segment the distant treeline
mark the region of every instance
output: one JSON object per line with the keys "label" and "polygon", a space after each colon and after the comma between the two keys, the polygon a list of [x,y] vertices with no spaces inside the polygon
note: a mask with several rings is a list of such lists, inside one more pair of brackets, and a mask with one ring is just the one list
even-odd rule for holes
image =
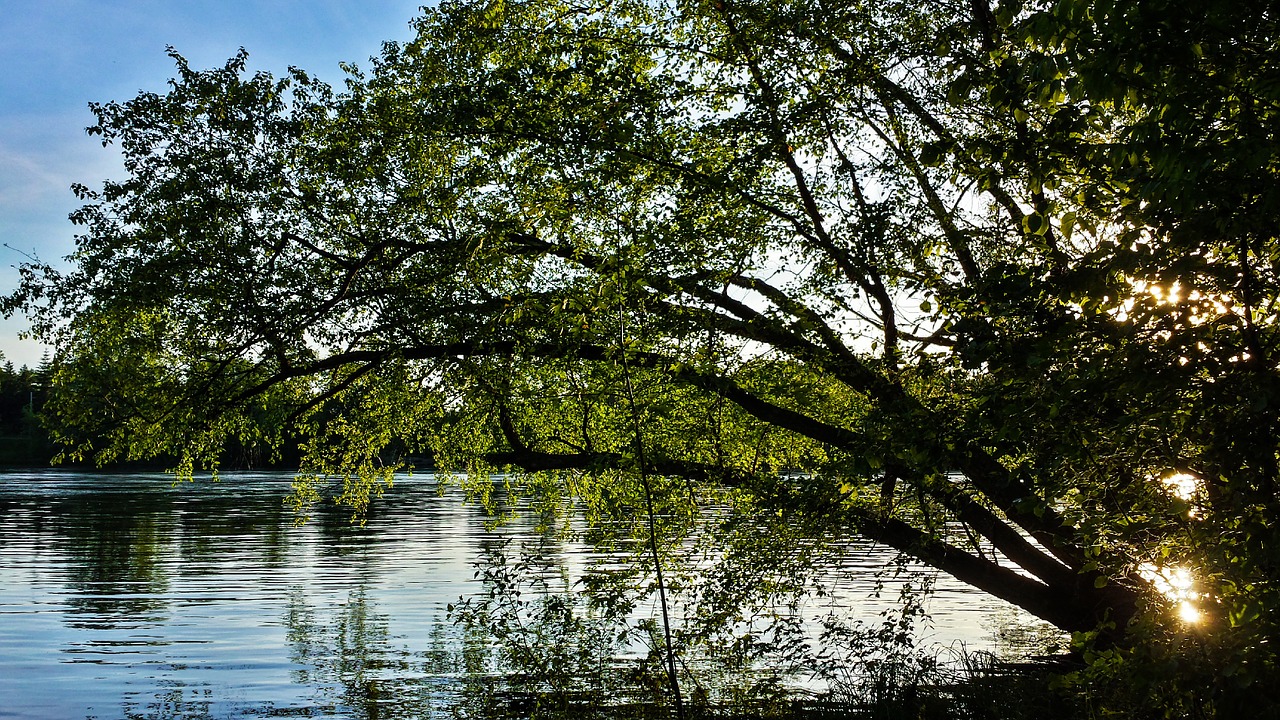
{"label": "distant treeline", "polygon": [[[0,467],[48,467],[59,450],[51,441],[41,417],[45,412],[52,371],[48,358],[44,358],[35,369],[24,365],[17,369],[11,361],[0,362]],[[225,468],[297,468],[300,454],[295,447],[286,447],[275,453],[264,447],[248,447],[233,442],[227,449],[221,462]],[[152,469],[165,469],[173,464],[172,459],[161,458],[141,466]]]}
{"label": "distant treeline", "polygon": [[[46,356],[35,369],[24,365],[18,369],[0,354],[0,468],[30,468],[50,466],[58,450],[51,440],[41,416],[46,414],[52,368]],[[273,449],[261,444],[246,444],[231,440],[220,458],[220,466],[226,469],[297,469],[302,457],[296,440],[286,441],[283,448]],[[174,458],[159,458],[145,463],[130,463],[124,468],[166,470],[174,465]],[[417,468],[433,467],[431,458],[415,454],[414,463]],[[392,452],[404,454],[403,448]]]}
{"label": "distant treeline", "polygon": [[0,465],[11,466],[39,466],[48,464],[55,451],[38,419],[39,410],[44,407],[49,383],[50,366],[47,357],[34,369],[25,365],[16,369],[11,361],[0,363]]}

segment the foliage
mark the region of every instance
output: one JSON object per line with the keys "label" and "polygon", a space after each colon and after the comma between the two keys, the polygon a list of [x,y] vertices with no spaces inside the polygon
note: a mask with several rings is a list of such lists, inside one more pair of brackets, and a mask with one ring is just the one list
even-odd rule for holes
{"label": "foliage", "polygon": [[477,576],[483,580],[484,591],[447,608],[455,622],[497,644],[502,654],[488,671],[494,677],[510,677],[510,687],[505,691],[527,698],[535,711],[566,710],[576,698],[598,699],[619,691],[612,682],[610,659],[627,649],[626,613],[607,606],[590,611],[583,607],[579,596],[558,585],[555,569],[539,562],[540,557],[521,548],[520,558],[510,561],[504,544],[486,549],[487,557],[477,565]]}
{"label": "foliage", "polygon": [[[469,695],[469,711],[483,717],[505,715],[518,698],[522,712],[532,717],[613,717],[638,712],[647,716],[670,716],[672,710],[652,575],[618,571],[643,567],[634,561],[623,565],[613,555],[597,558],[576,581],[542,546],[521,545],[517,556],[504,540],[474,564],[484,590],[448,607],[451,618],[468,632],[495,644],[492,653],[468,672],[492,680]],[[818,717],[815,707],[834,712],[919,713],[927,706],[936,717],[950,717],[949,685],[955,681],[936,657],[916,648],[926,592],[911,582],[921,580],[917,573],[905,573],[913,579],[900,585],[901,605],[881,612],[879,622],[850,619],[848,607],[800,608],[796,603],[804,593],[793,587],[789,593],[775,587],[769,601],[708,602],[700,585],[676,584],[671,597],[681,619],[673,632],[687,693],[686,711],[694,717]],[[741,613],[733,619],[707,617],[708,611]],[[700,558],[694,571],[709,571],[707,558]],[[797,683],[810,683],[819,691],[799,692]],[[805,697],[815,701],[806,711]],[[787,595],[793,602],[776,602]]]}
{"label": "foliage", "polygon": [[[1277,187],[1276,4],[1103,0],[908,3],[613,0],[594,8],[541,0],[467,0],[423,12],[414,42],[393,44],[336,90],[295,69],[285,78],[246,73],[243,53],[215,70],[195,71],[178,55],[170,91],[95,106],[94,134],[123,151],[128,178],[76,190],[87,204],[71,218],[84,229],[68,271],[30,265],[4,309],[27,311],[39,336],[56,344],[54,422],[71,457],[136,458],[183,452],[180,471],[215,462],[228,439],[310,437],[300,504],[330,477],[343,479],[338,498],[359,512],[386,483],[399,455],[430,452],[446,468],[539,472],[606,519],[642,508],[635,470],[664,477],[673,533],[695,527],[713,496],[754,518],[782,518],[887,543],[1071,632],[1099,668],[1153,668],[1204,651],[1244,693],[1275,675],[1277,543]],[[1157,576],[1190,567],[1195,585],[1172,601]],[[784,534],[758,537],[746,560],[785,556]],[[1190,689],[1201,707],[1230,707],[1221,690]],[[1177,605],[1199,608],[1199,624],[1177,620]],[[1165,486],[1178,473],[1186,492]]]}
{"label": "foliage", "polygon": [[[664,699],[662,659],[646,644],[659,638],[627,609],[596,606],[587,595],[559,592],[566,568],[534,546],[521,546],[518,555],[503,541],[475,566],[486,591],[466,597],[448,610],[462,632],[455,636],[444,623],[435,623],[428,649],[413,650],[387,631],[389,620],[360,589],[330,611],[336,617],[327,625],[319,608],[310,606],[302,593],[291,593],[286,618],[289,646],[299,682],[320,686],[329,712],[340,710],[356,717],[413,717],[438,715],[459,718],[670,718],[670,703]],[[773,667],[734,668],[734,656],[752,643],[738,643],[732,648],[704,647],[681,656],[684,662],[697,666],[700,685],[687,712],[691,718],[770,718],[800,720],[827,718],[1050,718],[1086,717],[1033,673],[1010,672],[987,653],[961,653],[951,658],[920,654],[907,639],[917,611],[886,613],[881,624],[848,623],[832,613],[813,660],[841,678],[822,694],[770,694],[767,683],[746,687],[752,677],[768,681]]]}

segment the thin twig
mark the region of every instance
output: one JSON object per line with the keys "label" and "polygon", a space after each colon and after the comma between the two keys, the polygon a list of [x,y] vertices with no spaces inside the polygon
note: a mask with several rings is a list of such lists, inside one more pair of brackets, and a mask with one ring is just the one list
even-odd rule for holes
{"label": "thin twig", "polygon": [[635,396],[626,355],[625,315],[621,305],[619,309],[620,325],[620,354],[624,380],[633,426],[640,478],[645,498],[649,535],[649,544],[657,582],[662,616],[668,675],[676,706],[678,720],[686,720],[676,667],[670,625],[664,578],[656,539],[657,533],[652,495],[647,471],[641,427],[636,405]]}

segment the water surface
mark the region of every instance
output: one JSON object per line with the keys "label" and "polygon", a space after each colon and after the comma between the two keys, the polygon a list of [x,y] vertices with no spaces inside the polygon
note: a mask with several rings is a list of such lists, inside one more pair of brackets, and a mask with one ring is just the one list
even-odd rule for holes
{"label": "water surface", "polygon": [[[534,518],[517,518],[497,533],[489,531],[490,517],[455,490],[440,493],[431,475],[400,478],[364,527],[352,526],[342,513],[322,514],[300,528],[282,500],[290,487],[287,473],[243,473],[174,486],[168,476],[39,472],[0,473],[0,718],[448,717],[470,668],[468,652],[485,640],[464,634],[448,619],[447,605],[481,590],[474,563],[506,539],[546,541]],[[931,605],[933,641],[982,647],[990,643],[991,617],[1001,604],[940,578]],[[886,603],[868,599],[872,573],[893,557],[893,552],[867,544],[853,554],[839,593],[843,601],[872,618]],[[591,559],[591,548],[569,539],[551,542],[566,568],[580,567]]]}

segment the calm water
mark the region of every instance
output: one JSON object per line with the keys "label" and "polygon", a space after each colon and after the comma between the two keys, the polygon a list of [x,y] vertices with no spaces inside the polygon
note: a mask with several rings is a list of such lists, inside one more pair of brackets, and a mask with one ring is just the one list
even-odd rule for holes
{"label": "calm water", "polygon": [[[232,474],[217,483],[204,481],[173,487],[166,476],[38,472],[0,474],[0,718],[447,717],[467,673],[467,647],[484,641],[466,637],[447,617],[446,604],[482,590],[473,563],[507,537],[525,541],[539,536],[532,519],[516,519],[496,533],[488,531],[486,514],[453,491],[440,494],[430,475],[399,479],[364,528],[349,526],[346,516],[319,517],[299,528],[282,502],[290,480],[284,474]],[[995,601],[940,579],[931,605],[933,641],[988,645],[992,614],[1002,612]],[[856,552],[840,597],[871,617],[884,606],[868,598],[871,572],[893,557],[883,549],[865,547]],[[589,547],[562,541],[554,547],[566,567],[579,567],[591,557]]]}

